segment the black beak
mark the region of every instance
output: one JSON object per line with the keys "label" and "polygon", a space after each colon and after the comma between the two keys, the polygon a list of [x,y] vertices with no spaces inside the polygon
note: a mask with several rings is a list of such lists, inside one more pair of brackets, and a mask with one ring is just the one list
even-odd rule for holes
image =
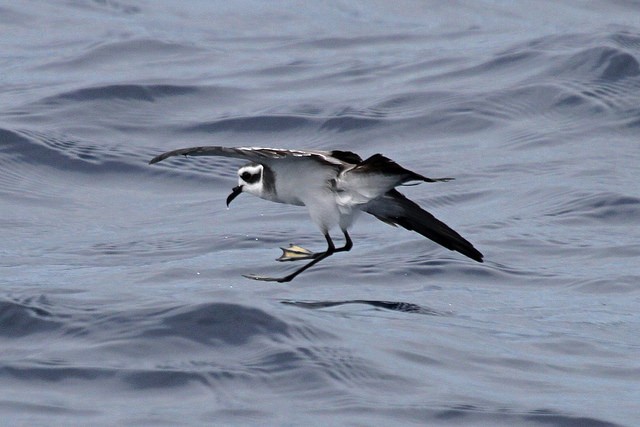
{"label": "black beak", "polygon": [[238,185],[240,186],[237,186],[232,189],[232,193],[227,197],[226,202],[228,208],[229,206],[229,205],[238,195],[242,193],[243,186],[242,185]]}

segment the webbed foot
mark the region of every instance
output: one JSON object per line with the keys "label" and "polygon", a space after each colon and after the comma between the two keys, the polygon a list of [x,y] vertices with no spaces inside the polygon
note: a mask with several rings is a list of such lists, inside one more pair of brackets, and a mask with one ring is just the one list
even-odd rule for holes
{"label": "webbed foot", "polygon": [[277,278],[265,276],[263,276],[255,274],[248,274],[244,275],[241,275],[246,278],[255,280],[260,281],[279,282],[282,283],[291,281],[292,277],[288,276]]}
{"label": "webbed foot", "polygon": [[275,260],[282,262],[287,261],[293,261],[310,259],[314,259],[316,256],[316,254],[306,249],[294,244],[290,244],[289,248],[280,248],[283,252],[281,256]]}

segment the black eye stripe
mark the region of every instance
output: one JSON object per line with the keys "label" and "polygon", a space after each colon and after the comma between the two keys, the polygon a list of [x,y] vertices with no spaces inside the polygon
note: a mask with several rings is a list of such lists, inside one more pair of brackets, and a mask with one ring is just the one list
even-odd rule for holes
{"label": "black eye stripe", "polygon": [[253,183],[258,182],[261,176],[261,172],[259,170],[255,173],[251,173],[247,171],[244,171],[240,176],[242,180],[249,184]]}

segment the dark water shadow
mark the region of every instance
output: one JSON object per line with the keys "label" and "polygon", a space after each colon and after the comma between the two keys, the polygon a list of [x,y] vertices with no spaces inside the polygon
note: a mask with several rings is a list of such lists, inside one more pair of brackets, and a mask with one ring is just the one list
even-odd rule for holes
{"label": "dark water shadow", "polygon": [[430,415],[439,422],[454,423],[464,425],[502,425],[505,421],[512,425],[533,425],[563,427],[622,427],[621,425],[606,420],[584,416],[568,414],[553,410],[545,409],[536,409],[522,413],[505,408],[501,409],[489,409],[467,404],[453,406],[442,410],[436,411]]}
{"label": "dark water shadow", "polygon": [[305,301],[285,300],[279,301],[283,304],[309,309],[319,309],[335,307],[337,306],[351,304],[361,304],[370,306],[374,308],[401,312],[435,316],[451,316],[451,313],[436,310],[426,307],[411,303],[402,302],[371,300],[359,300],[331,301]]}
{"label": "dark water shadow", "polygon": [[46,300],[32,300],[28,299],[24,301],[0,300],[0,337],[7,338],[16,338],[39,333],[46,333],[58,329],[62,326],[62,322],[52,312],[45,308]]}

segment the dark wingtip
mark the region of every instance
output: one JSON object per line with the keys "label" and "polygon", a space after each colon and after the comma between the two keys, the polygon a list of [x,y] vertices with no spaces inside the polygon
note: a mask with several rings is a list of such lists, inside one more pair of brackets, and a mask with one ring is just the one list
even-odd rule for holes
{"label": "dark wingtip", "polygon": [[[182,155],[186,157],[193,154],[191,153],[197,150],[193,148],[190,148],[186,149],[182,149],[166,152],[155,157],[149,161],[149,164],[154,164],[173,156]],[[201,147],[196,148],[200,149]]]}
{"label": "dark wingtip", "polygon": [[452,240],[448,242],[438,241],[437,242],[451,250],[458,252],[475,261],[481,263],[485,262],[483,261],[484,255],[479,251],[469,242],[465,240],[465,239],[458,235],[459,239]]}
{"label": "dark wingtip", "polygon": [[161,161],[162,159],[163,161],[163,155],[158,155],[150,160],[149,163],[150,165]]}
{"label": "dark wingtip", "polygon": [[471,253],[467,254],[464,255],[466,255],[472,259],[480,263],[483,263],[484,261],[483,259],[484,255],[480,252],[473,248],[473,250]]}
{"label": "dark wingtip", "polygon": [[465,239],[458,235],[459,239],[449,242],[451,245],[450,250],[456,251],[466,256],[471,259],[480,263],[484,263],[484,255],[479,251],[469,242]]}

